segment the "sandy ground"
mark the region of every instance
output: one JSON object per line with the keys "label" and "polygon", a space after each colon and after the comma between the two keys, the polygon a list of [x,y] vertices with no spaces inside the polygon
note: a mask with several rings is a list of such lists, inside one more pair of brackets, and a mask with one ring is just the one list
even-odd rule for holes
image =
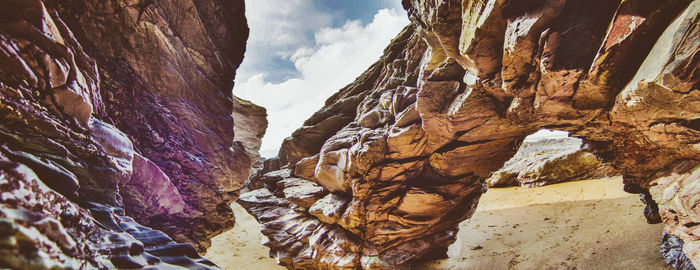
{"label": "sandy ground", "polygon": [[518,188],[492,188],[482,197],[476,212],[472,218],[461,223],[457,240],[448,250],[448,258],[419,264],[415,269],[667,269],[658,253],[663,225],[648,225],[642,215],[643,205],[635,195],[622,192],[622,178],[616,178],[570,182],[530,189]]}
{"label": "sandy ground", "polygon": [[[623,192],[621,178],[615,178],[570,182],[530,189],[518,188],[492,188],[483,196],[473,217],[461,224],[457,240],[449,249],[447,259],[429,261],[415,266],[414,269],[670,269],[665,266],[658,252],[662,225],[647,225],[642,215],[643,205],[636,195]],[[234,229],[214,238],[212,247],[205,256],[225,269],[283,269],[275,264],[274,260],[267,257],[268,249],[261,244],[264,236],[259,232],[260,225],[238,205],[234,203],[233,207],[238,222]]]}
{"label": "sandy ground", "polygon": [[236,218],[236,224],[234,228],[213,238],[211,246],[204,257],[212,261],[225,270],[237,270],[241,269],[250,270],[287,269],[276,264],[276,260],[268,257],[269,249],[262,244],[266,239],[261,232],[262,226],[238,204],[235,203],[231,205]]}

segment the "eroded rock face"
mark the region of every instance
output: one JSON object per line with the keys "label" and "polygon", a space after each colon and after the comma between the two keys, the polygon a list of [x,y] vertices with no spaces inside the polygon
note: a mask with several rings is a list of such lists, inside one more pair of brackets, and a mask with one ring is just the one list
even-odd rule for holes
{"label": "eroded rock face", "polygon": [[242,143],[253,162],[253,166],[256,168],[262,167],[263,160],[259,153],[262,141],[261,140],[265,133],[268,125],[266,109],[247,101],[234,96],[233,99],[234,104],[233,109],[234,126],[235,140],[242,142]]}
{"label": "eroded rock face", "polygon": [[[628,190],[647,195],[655,178],[686,174],[700,163],[700,149],[698,69],[700,1],[590,1],[448,0],[440,1],[403,0],[412,22],[389,46],[383,57],[355,81],[327,100],[326,105],[284,142],[277,158],[265,161],[265,168],[254,176],[256,190],[241,195],[241,203],[262,223],[270,240],[271,255],[290,268],[396,268],[442,250],[454,240],[457,223],[471,216],[484,189],[482,181],[512,157],[526,136],[542,128],[566,131],[584,141],[593,154],[623,174]],[[323,197],[309,207],[285,198],[287,185],[277,184],[296,177],[315,182],[338,199]],[[668,204],[666,223],[682,215],[678,205]],[[689,243],[683,249],[693,258],[692,235],[670,231]],[[697,211],[685,212],[690,221],[699,216]]]}
{"label": "eroded rock face", "polygon": [[692,262],[695,266],[700,265],[700,222],[700,165],[683,174],[675,174],[657,179],[654,186],[650,188],[651,194],[658,204],[661,217],[665,224],[665,231],[682,239],[681,243],[685,254]]}
{"label": "eroded rock face", "polygon": [[534,187],[568,181],[597,178],[616,175],[614,168],[604,164],[593,154],[581,149],[581,139],[566,137],[546,137],[532,138],[528,137],[524,140],[514,157],[505,163],[504,167],[492,173],[485,181],[487,187],[500,187],[509,186]]}
{"label": "eroded rock face", "polygon": [[[242,196],[239,202],[255,215],[266,228],[264,232],[270,239],[271,254],[279,259],[282,264],[290,267],[317,268],[335,267],[344,268],[373,267],[402,264],[430,250],[425,248],[439,243],[445,247],[453,240],[456,222],[470,216],[474,209],[472,205],[482,192],[482,187],[475,176],[464,175],[451,182],[442,180],[435,170],[429,169],[431,146],[426,139],[421,139],[425,133],[421,128],[420,110],[416,105],[418,84],[421,80],[420,66],[426,64],[427,45],[415,32],[415,27],[409,26],[399,35],[385,51],[385,56],[354,82],[330,99],[326,107],[306,121],[305,126],[284,142],[279,159],[288,162],[288,167],[265,173],[259,180],[266,188],[254,190]],[[443,66],[437,74],[444,76],[458,75],[464,71],[453,62]],[[305,181],[318,183],[304,185],[315,186],[299,193],[298,186]],[[266,167],[275,167],[273,162],[268,162]],[[432,217],[437,212],[443,213],[438,217]],[[427,180],[436,180],[428,185]]]}
{"label": "eroded rock face", "polygon": [[230,92],[236,67],[241,59],[247,34],[242,1],[174,2],[160,3],[132,1],[3,1],[0,11],[0,197],[0,265],[7,267],[41,269],[174,267],[205,269],[217,267],[196,253],[207,245],[209,236],[231,227],[234,221],[228,204],[245,178],[232,178],[237,155],[247,161],[242,169],[249,170],[250,160],[241,143],[234,144]]}
{"label": "eroded rock face", "polygon": [[[243,145],[234,142],[233,99],[231,92],[235,70],[242,60],[248,33],[242,0],[172,1],[79,0],[75,1],[46,1],[49,6],[56,9],[87,53],[97,61],[100,92],[97,97],[105,102],[96,106],[96,115],[124,132],[133,143],[135,151],[155,164],[164,174],[177,191],[185,206],[177,215],[167,211],[147,211],[148,207],[125,205],[125,211],[141,222],[162,230],[180,241],[192,242],[201,250],[208,246],[208,238],[233,227],[233,215],[228,206],[236,197],[237,191],[247,179],[251,161]],[[249,108],[238,108],[240,114]],[[263,135],[258,131],[250,136]]]}
{"label": "eroded rock face", "polygon": [[675,269],[682,270],[696,270],[692,263],[682,250],[683,246],[683,240],[677,237],[664,232],[661,241],[662,243],[661,248],[661,252],[664,259],[667,265],[671,266]]}
{"label": "eroded rock face", "polygon": [[0,262],[3,266],[13,269],[132,269],[148,267],[163,268],[181,267],[203,269],[218,269],[213,263],[199,256],[195,248],[190,244],[176,243],[163,233],[140,225],[125,215],[121,209],[95,203],[90,203],[82,207],[68,200],[45,185],[42,180],[29,167],[10,161],[0,154],[0,240],[3,244],[0,250]]}

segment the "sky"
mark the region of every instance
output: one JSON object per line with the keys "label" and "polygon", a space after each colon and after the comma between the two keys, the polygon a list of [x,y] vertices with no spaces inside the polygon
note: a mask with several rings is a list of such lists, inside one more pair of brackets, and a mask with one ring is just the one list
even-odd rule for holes
{"label": "sky", "polygon": [[399,0],[246,0],[246,14],[250,30],[250,34],[244,59],[237,72],[233,94],[267,109],[269,125],[260,152],[263,157],[275,157],[283,140],[302,125],[304,121],[321,108],[326,99],[346,85],[350,83],[381,56],[384,48],[409,22]]}

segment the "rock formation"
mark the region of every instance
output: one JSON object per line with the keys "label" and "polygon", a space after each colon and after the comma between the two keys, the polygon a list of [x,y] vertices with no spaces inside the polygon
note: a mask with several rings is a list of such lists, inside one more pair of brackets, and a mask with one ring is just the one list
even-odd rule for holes
{"label": "rock formation", "polygon": [[680,270],[694,270],[696,269],[682,250],[683,246],[683,240],[675,236],[671,235],[666,232],[663,232],[661,250],[664,260],[667,265],[671,266],[675,269]]}
{"label": "rock formation", "polygon": [[170,268],[177,266],[193,269],[205,269],[216,268],[213,263],[199,256],[193,245],[176,243],[163,233],[140,225],[125,215],[120,209],[101,204],[90,202],[81,207],[67,199],[44,184],[56,176],[32,171],[29,167],[9,160],[0,154],[0,224],[0,266],[15,269],[132,269],[153,266],[157,268]]}
{"label": "rock formation", "polygon": [[185,203],[184,210],[177,215],[165,215],[152,211],[142,211],[144,207],[125,207],[126,212],[137,220],[169,234],[178,240],[196,244],[201,250],[208,245],[208,238],[233,226],[233,216],[228,206],[235,198],[235,193],[246,179],[250,162],[242,145],[233,143],[232,99],[231,92],[235,70],[242,60],[248,29],[245,22],[243,1],[221,0],[195,1],[162,1],[85,0],[81,1],[49,1],[65,21],[87,53],[99,63],[101,95],[104,105],[98,116],[115,126],[128,135],[138,152],[158,166],[176,188]]}
{"label": "rock formation", "polygon": [[[454,239],[458,223],[470,217],[485,189],[483,180],[512,157],[526,136],[542,128],[566,131],[582,140],[592,154],[624,175],[625,190],[641,194],[648,207],[644,212],[650,221],[663,221],[670,236],[664,236],[665,259],[677,268],[700,265],[700,180],[700,99],[698,66],[700,51],[700,0],[537,0],[403,0],[412,22],[388,45],[383,57],[352,83],[328,99],[324,107],[285,140],[277,158],[265,160],[250,186],[259,188],[241,195],[240,202],[264,225],[272,255],[289,268],[393,268],[406,266],[422,258],[440,256]],[[235,70],[241,61],[248,32],[242,0],[4,0],[0,16],[0,267],[65,268],[216,268],[196,252],[207,247],[210,237],[233,226],[234,220],[229,204],[235,199],[256,159],[257,137],[263,133],[263,110],[231,96]],[[236,127],[242,135],[234,137],[234,118],[244,124]]]}
{"label": "rock formation", "polygon": [[[259,153],[263,137],[268,126],[266,109],[247,101],[234,96],[233,99],[234,104],[233,109],[233,117],[236,124],[234,127],[234,140],[241,142],[252,159],[254,168],[262,167],[263,160]],[[247,180],[248,175],[244,176]],[[243,172],[243,169],[238,172]]]}
{"label": "rock formation", "polygon": [[[698,232],[700,229],[699,219],[700,207],[700,165],[683,174],[674,174],[657,179],[654,185],[650,190],[652,196],[658,204],[661,217],[665,224],[665,231],[679,238],[678,240],[670,240],[670,242],[680,242],[682,250],[695,266],[700,266],[700,236]],[[679,264],[683,264],[683,258],[675,259]],[[679,255],[673,255],[670,257],[683,257]],[[675,267],[678,268],[685,269],[685,267]],[[664,241],[668,238],[664,236]],[[676,251],[674,253],[678,254],[680,252]]]}
{"label": "rock formation", "polygon": [[566,137],[545,137],[533,138],[527,137],[523,142],[515,155],[504,164],[503,168],[492,173],[485,181],[488,187],[518,186],[525,187],[535,187],[567,181],[596,178],[616,175],[614,168],[604,164],[594,155],[581,148],[581,139]]}
{"label": "rock formation", "polygon": [[176,1],[73,0],[69,1],[8,0],[1,3],[0,14],[0,192],[0,267],[21,268],[140,268],[151,265],[157,268],[182,267],[203,269],[216,267],[196,253],[208,245],[210,237],[233,226],[234,219],[229,205],[248,176],[251,160],[241,142],[234,143],[231,89],[236,68],[241,62],[248,31],[242,0]]}
{"label": "rock formation", "polygon": [[382,58],[352,83],[328,99],[324,107],[285,140],[277,158],[265,161],[265,167],[252,178],[260,188],[241,195],[239,202],[263,224],[272,256],[290,268],[397,268],[429,256],[440,256],[454,239],[458,223],[471,216],[484,189],[483,180],[515,154],[524,137],[542,128],[565,131],[583,140],[591,152],[623,174],[626,190],[644,194],[651,218],[656,215],[654,199],[658,201],[667,230],[685,241],[684,251],[695,265],[700,265],[697,242],[700,214],[697,208],[697,173],[700,160],[700,95],[698,77],[700,1],[680,0],[667,1],[499,0],[403,0],[412,23],[390,43]]}

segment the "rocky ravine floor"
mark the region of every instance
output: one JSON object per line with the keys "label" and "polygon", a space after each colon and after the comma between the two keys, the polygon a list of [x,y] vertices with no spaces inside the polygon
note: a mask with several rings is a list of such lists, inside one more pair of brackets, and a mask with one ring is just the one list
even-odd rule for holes
{"label": "rocky ravine floor", "polygon": [[[481,199],[476,212],[472,218],[461,223],[457,242],[450,247],[448,259],[428,261],[416,266],[417,269],[667,269],[658,252],[663,224],[648,225],[641,214],[644,206],[636,195],[623,192],[621,177],[571,182],[530,189],[517,187],[503,188],[491,188]],[[205,256],[225,269],[240,269],[243,265],[247,270],[266,269],[285,269],[276,265],[274,259],[268,258],[269,249],[263,246],[264,237],[260,232],[260,225],[240,205],[234,204],[233,209],[238,222],[233,229],[212,239],[212,246]]]}

